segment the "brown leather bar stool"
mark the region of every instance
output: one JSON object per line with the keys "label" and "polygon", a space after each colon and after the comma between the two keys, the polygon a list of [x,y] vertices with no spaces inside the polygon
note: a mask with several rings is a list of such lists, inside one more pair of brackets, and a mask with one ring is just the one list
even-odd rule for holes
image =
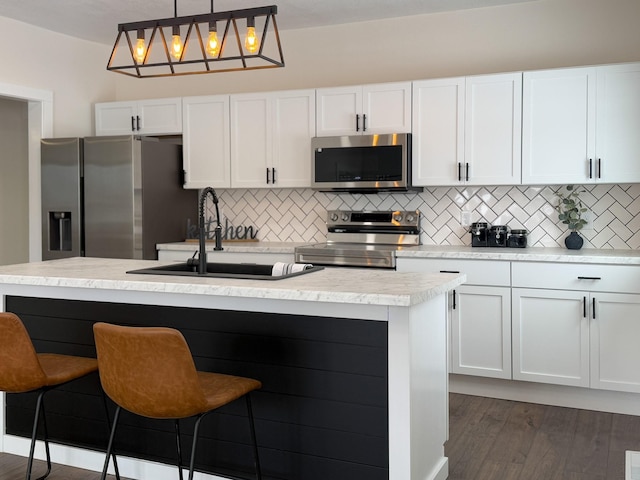
{"label": "brown leather bar stool", "polygon": [[179,419],[196,417],[189,469],[189,480],[193,479],[195,456],[200,422],[205,415],[218,408],[244,396],[246,400],[256,473],[256,477],[260,480],[261,476],[255,430],[250,398],[251,391],[261,388],[261,383],[254,379],[215,373],[197,371],[189,348],[182,334],[175,329],[160,327],[129,327],[96,322],[94,329],[100,379],[104,390],[117,406],[101,479],[105,479],[121,409],[149,418],[174,420],[176,433],[179,478],[183,480],[180,442]]}
{"label": "brown leather bar stool", "polygon": [[34,451],[40,415],[42,419],[47,466],[47,472],[36,480],[41,480],[47,477],[51,470],[51,463],[43,397],[46,392],[53,388],[84,376],[97,370],[98,364],[97,359],[49,353],[36,353],[34,346],[22,322],[18,316],[12,313],[0,313],[0,391],[12,393],[38,392],[31,439],[31,445],[26,476],[27,480],[31,478]]}

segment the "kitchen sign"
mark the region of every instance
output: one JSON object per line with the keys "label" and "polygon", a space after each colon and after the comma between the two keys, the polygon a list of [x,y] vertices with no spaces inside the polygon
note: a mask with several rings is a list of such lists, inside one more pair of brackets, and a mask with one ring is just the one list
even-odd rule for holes
{"label": "kitchen sign", "polygon": [[[223,241],[236,240],[256,240],[258,229],[253,226],[234,226],[229,224],[228,218],[225,218],[223,229],[222,239]],[[214,240],[215,220],[211,216],[205,220],[205,238],[208,240]],[[191,219],[187,219],[187,239],[198,239],[198,224],[191,224]]]}

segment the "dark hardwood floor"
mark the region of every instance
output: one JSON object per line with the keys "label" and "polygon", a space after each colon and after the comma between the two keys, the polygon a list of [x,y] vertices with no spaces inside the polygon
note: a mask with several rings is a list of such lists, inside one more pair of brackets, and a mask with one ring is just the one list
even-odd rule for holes
{"label": "dark hardwood floor", "polygon": [[[624,480],[625,450],[640,451],[640,417],[533,404],[457,394],[450,394],[450,438],[444,449],[449,458],[450,480]],[[0,453],[0,480],[20,480],[25,477],[26,458]],[[100,473],[55,465],[48,480],[99,480]],[[44,462],[35,461],[34,475],[44,473]]]}
{"label": "dark hardwood floor", "polygon": [[[25,478],[27,466],[27,458],[4,453],[0,453],[0,480],[22,480]],[[55,465],[55,458],[51,457],[53,462],[51,472],[46,480],[99,480],[102,473],[59,465]],[[32,474],[32,478],[36,478],[42,475],[46,472],[46,462],[35,459]],[[107,480],[115,480],[115,476],[108,475]],[[123,476],[120,480],[126,480]]]}
{"label": "dark hardwood floor", "polygon": [[640,451],[640,417],[517,402],[456,394],[450,394],[450,437],[445,447],[446,454],[449,458],[450,480],[624,480],[625,450]]}

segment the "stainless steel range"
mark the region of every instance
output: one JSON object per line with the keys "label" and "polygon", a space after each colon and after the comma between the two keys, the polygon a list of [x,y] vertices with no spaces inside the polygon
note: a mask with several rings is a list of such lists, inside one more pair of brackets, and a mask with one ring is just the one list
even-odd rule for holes
{"label": "stainless steel range", "polygon": [[420,221],[420,211],[351,211],[335,210],[327,212],[327,243],[307,245],[295,249],[295,263],[311,263],[317,265],[368,267],[396,269],[396,254],[398,250],[419,245]]}

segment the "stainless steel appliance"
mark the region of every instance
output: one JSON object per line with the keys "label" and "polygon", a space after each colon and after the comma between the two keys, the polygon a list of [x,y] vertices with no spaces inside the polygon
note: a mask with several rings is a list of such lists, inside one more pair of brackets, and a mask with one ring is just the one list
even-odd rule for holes
{"label": "stainless steel appliance", "polygon": [[295,248],[295,262],[322,265],[361,267],[370,267],[396,269],[396,252],[401,249],[413,247],[419,245],[420,223],[420,211],[360,211],[327,211],[327,243],[315,244]]}
{"label": "stainless steel appliance", "polygon": [[311,144],[312,148],[312,189],[327,191],[368,193],[386,191],[423,190],[411,187],[411,134],[386,134],[384,135],[370,135],[312,138]]}
{"label": "stainless steel appliance", "polygon": [[180,145],[158,139],[137,139],[131,136],[43,139],[41,143],[42,205],[42,255],[44,260],[78,256],[116,258],[157,259],[156,243],[160,243],[185,240],[188,218],[195,224],[197,220],[198,191],[182,189],[182,150]]}

